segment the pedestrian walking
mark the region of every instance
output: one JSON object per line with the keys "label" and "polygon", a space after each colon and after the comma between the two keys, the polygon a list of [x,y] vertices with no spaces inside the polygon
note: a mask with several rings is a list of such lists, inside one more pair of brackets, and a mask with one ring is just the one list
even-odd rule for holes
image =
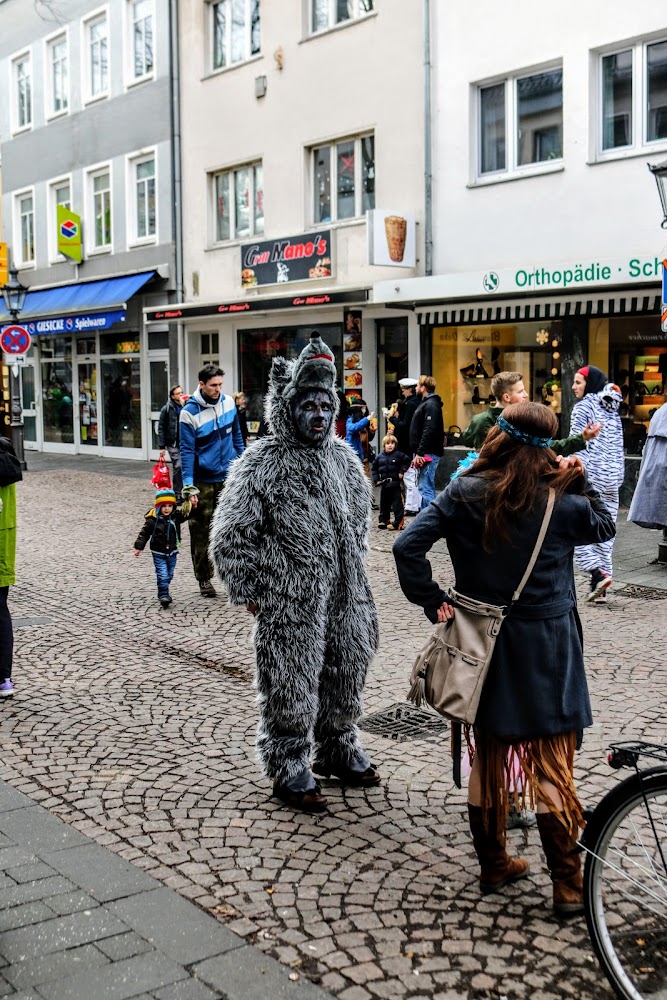
{"label": "pedestrian walking", "polygon": [[481,892],[496,891],[528,874],[528,862],[506,854],[506,825],[512,778],[507,769],[508,752],[513,751],[520,763],[531,806],[536,800],[538,829],[553,884],[553,907],[560,915],[583,911],[581,863],[577,839],[584,815],[573,780],[574,753],[592,719],[583,658],[581,624],[577,613],[572,564],[574,546],[606,542],[615,535],[614,518],[588,480],[579,457],[557,458],[547,445],[558,426],[555,414],[541,404],[526,402],[506,407],[499,424],[490,430],[477,462],[448,485],[435,501],[400,535],[393,548],[402,590],[410,601],[423,607],[430,622],[446,622],[457,614],[448,597],[433,577],[426,554],[435,542],[445,537],[454,570],[456,591],[491,605],[508,606],[530,558],[543,518],[549,487],[556,495],[552,518],[532,573],[499,632],[474,725],[474,757],[468,792],[468,813],[473,842],[480,865]]}
{"label": "pedestrian walking", "polygon": [[247,447],[250,442],[246,410],[246,398],[243,391],[234,393],[234,400],[236,407],[240,430],[244,446]]}
{"label": "pedestrian walking", "polygon": [[22,473],[20,464],[10,440],[0,435],[0,698],[11,698],[14,693],[12,678],[13,654],[13,628],[11,614],[8,607],[9,587],[16,583],[16,572],[15,568],[17,516],[16,509],[16,483],[22,480]]}
{"label": "pedestrian walking", "polygon": [[[362,399],[357,399],[349,407],[346,425],[346,440],[358,456],[361,462],[366,476],[371,479],[371,464],[375,457],[371,442],[377,430],[377,422],[373,413],[369,413],[366,402]],[[373,495],[372,500],[372,509],[379,509]]]}
{"label": "pedestrian walking", "polygon": [[173,601],[169,589],[175,572],[177,557],[181,542],[181,524],[190,517],[191,508],[189,504],[178,507],[174,489],[161,489],[156,492],[154,506],[145,514],[145,521],[134,544],[134,556],[138,558],[148,542],[152,554],[157,584],[158,600],[163,608],[168,608]]}
{"label": "pedestrian walking", "polygon": [[349,446],[335,436],[336,376],[333,353],[315,331],[297,360],[274,359],[269,381],[269,416],[272,433],[254,444],[231,469],[212,524],[211,557],[234,605],[245,605],[255,617],[256,683],[260,716],[256,748],[265,774],[273,781],[274,794],[291,807],[311,812],[324,810],[328,804],[314,775],[337,777],[343,784],[365,787],[377,785],[381,779],[361,746],[357,725],[362,709],[362,695],[367,669],[378,643],[377,614],[364,566],[370,515],[370,485]]}
{"label": "pedestrian walking", "polygon": [[180,450],[180,426],[179,421],[181,409],[184,401],[183,396],[183,388],[179,385],[174,385],[169,391],[169,400],[161,410],[158,422],[158,446],[160,450],[160,458],[164,459],[164,452],[166,448],[172,463],[173,477],[173,486],[177,499],[180,503],[183,483]]}
{"label": "pedestrian walking", "polygon": [[[588,424],[600,424],[602,429],[596,438],[589,441],[581,456],[592,486],[596,489],[615,522],[619,506],[619,490],[625,476],[625,461],[622,424],[618,411],[623,398],[619,387],[607,380],[606,374],[595,366],[585,365],[575,374],[572,388],[577,400],[571,414],[571,434],[581,433]],[[576,565],[590,574],[589,602],[605,603],[607,590],[612,583],[613,575],[612,557],[613,537],[598,543],[578,547],[575,552]]]}
{"label": "pedestrian walking", "polygon": [[183,406],[180,415],[180,446],[183,476],[183,496],[190,500],[194,509],[189,522],[192,560],[194,572],[202,597],[216,597],[216,592],[211,581],[214,571],[208,556],[209,534],[212,517],[226,478],[229,467],[234,458],[243,454],[244,447],[234,398],[222,393],[223,369],[213,365],[206,365],[200,370],[198,387]]}
{"label": "pedestrian walking", "polygon": [[432,376],[422,374],[418,381],[417,392],[421,399],[412,419],[410,431],[410,445],[413,456],[413,465],[418,471],[417,487],[422,497],[421,509],[425,508],[435,497],[435,474],[439,458],[444,454],[444,427],[442,411],[443,404],[440,396],[435,394],[436,382]]}
{"label": "pedestrian walking", "polygon": [[627,519],[645,528],[667,528],[667,403],[663,403],[656,411],[651,418],[643,451],[638,481],[633,496]]}
{"label": "pedestrian walking", "polygon": [[[382,441],[382,451],[373,462],[371,468],[374,486],[381,485],[380,501],[379,528],[390,530],[402,530],[404,523],[404,510],[402,490],[402,480],[410,465],[410,457],[397,450],[397,439],[393,434],[387,434]],[[391,524],[391,515],[393,511],[394,520]]]}

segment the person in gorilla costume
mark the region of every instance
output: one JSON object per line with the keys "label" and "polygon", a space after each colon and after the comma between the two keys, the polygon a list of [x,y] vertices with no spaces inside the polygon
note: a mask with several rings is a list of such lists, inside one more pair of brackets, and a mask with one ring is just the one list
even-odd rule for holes
{"label": "person in gorilla costume", "polygon": [[256,746],[265,774],[274,781],[274,794],[292,807],[321,812],[328,805],[313,774],[337,777],[343,784],[369,787],[381,780],[361,746],[356,725],[362,710],[362,693],[368,666],[378,645],[377,613],[364,566],[371,509],[370,486],[357,457],[348,445],[335,436],[335,418],[339,403],[333,354],[315,331],[297,360],[273,359],[265,412],[272,434],[257,441],[231,467],[212,522],[209,552],[233,604],[244,605],[255,615],[256,683],[260,716]]}

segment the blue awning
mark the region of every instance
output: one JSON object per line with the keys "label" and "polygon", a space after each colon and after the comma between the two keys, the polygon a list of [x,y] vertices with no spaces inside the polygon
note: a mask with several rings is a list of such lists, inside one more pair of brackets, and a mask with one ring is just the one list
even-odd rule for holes
{"label": "blue awning", "polygon": [[[61,286],[27,293],[24,307],[18,319],[21,324],[44,317],[72,317],[103,312],[126,310],[126,302],[155,275],[155,270],[132,275]],[[11,322],[11,317],[3,310],[0,314],[0,324]]]}

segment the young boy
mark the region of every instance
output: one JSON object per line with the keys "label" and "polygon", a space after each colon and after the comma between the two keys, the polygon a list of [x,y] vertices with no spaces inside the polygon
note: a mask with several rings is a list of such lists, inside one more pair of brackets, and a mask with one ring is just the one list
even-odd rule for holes
{"label": "young boy", "polygon": [[[397,438],[391,434],[387,434],[382,440],[383,450],[374,461],[372,467],[372,474],[374,485],[381,485],[379,524],[379,529],[400,530],[404,527],[404,509],[401,484],[405,473],[410,465],[410,458],[403,453],[397,450]],[[394,524],[390,523],[392,509],[394,514]]]}
{"label": "young boy", "polygon": [[173,578],[181,537],[180,526],[190,515],[189,510],[186,514],[182,508],[176,508],[176,497],[172,488],[157,490],[154,507],[146,513],[144,524],[134,544],[134,556],[138,558],[149,540],[157,579],[158,599],[163,608],[168,608],[172,601],[168,588]]}

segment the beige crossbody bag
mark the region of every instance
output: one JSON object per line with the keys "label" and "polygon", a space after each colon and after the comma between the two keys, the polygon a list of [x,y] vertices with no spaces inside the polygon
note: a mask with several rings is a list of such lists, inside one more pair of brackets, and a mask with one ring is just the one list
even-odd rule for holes
{"label": "beige crossbody bag", "polygon": [[416,658],[412,671],[408,700],[419,706],[425,701],[440,714],[454,721],[470,725],[474,724],[482,691],[498,635],[503,622],[520,596],[533,570],[547,532],[555,501],[555,492],[550,487],[545,512],[538,537],[527,568],[509,606],[498,607],[480,602],[449,588],[447,592],[455,611],[453,619],[437,625],[433,633]]}

